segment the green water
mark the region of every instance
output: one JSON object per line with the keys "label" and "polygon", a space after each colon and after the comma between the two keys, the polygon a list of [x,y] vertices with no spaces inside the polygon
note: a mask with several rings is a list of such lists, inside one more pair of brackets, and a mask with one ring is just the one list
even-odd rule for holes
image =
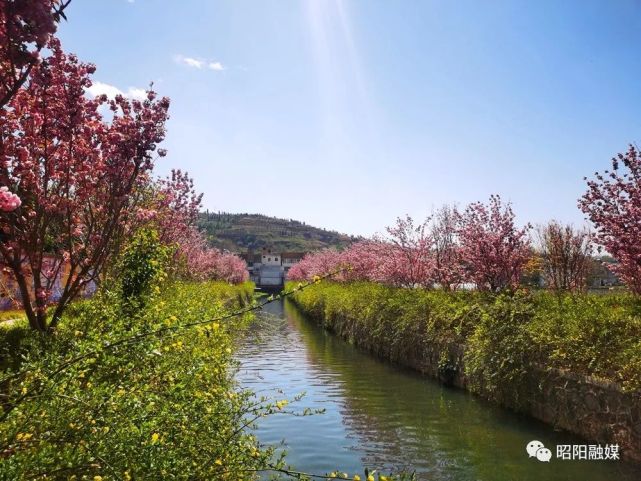
{"label": "green water", "polygon": [[[302,392],[307,394],[294,408],[325,409],[325,413],[308,417],[274,416],[261,421],[257,433],[261,442],[268,444],[284,443],[289,463],[302,471],[324,474],[336,469],[361,475],[364,467],[392,470],[404,469],[416,472],[420,480],[493,481],[624,481],[641,479],[641,469],[619,461],[564,461],[556,458],[556,444],[588,444],[583,440],[526,417],[492,405],[460,390],[444,387],[431,380],[374,358],[326,332],[301,314],[290,303],[273,303],[261,314],[262,320],[249,334],[239,350],[238,359],[242,363],[237,377],[242,385],[262,394],[282,390],[278,397],[292,397]],[[530,440],[538,440],[553,451],[553,459],[547,463],[528,457],[524,447]]]}

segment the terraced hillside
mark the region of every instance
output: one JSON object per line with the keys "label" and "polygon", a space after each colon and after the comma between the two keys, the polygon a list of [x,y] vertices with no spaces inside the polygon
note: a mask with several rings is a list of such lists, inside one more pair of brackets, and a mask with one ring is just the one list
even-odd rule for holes
{"label": "terraced hillside", "polygon": [[234,252],[243,252],[268,248],[278,252],[289,251],[311,251],[329,247],[342,248],[355,241],[356,237],[308,225],[302,222],[291,219],[283,219],[257,214],[240,214],[204,212],[200,214],[199,227],[206,232],[211,245]]}

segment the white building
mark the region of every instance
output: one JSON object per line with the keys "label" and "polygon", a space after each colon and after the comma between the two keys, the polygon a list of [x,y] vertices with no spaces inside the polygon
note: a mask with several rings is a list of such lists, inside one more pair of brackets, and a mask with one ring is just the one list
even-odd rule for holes
{"label": "white building", "polygon": [[276,253],[269,250],[263,250],[260,255],[255,255],[251,253],[243,254],[243,258],[247,261],[251,280],[260,286],[275,286],[284,284],[288,270],[303,258],[306,252],[288,252]]}
{"label": "white building", "polygon": [[280,254],[272,253],[269,251],[262,253],[261,258],[261,265],[268,266],[281,266],[281,258]]}

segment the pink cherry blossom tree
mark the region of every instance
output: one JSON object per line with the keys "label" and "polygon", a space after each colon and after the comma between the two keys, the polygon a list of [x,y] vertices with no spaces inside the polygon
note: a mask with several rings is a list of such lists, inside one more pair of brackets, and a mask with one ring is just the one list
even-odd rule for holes
{"label": "pink cherry blossom tree", "polygon": [[310,255],[308,253],[303,259],[290,268],[287,274],[287,279],[293,281],[305,281],[310,279],[308,267],[308,262],[305,258]]}
{"label": "pink cherry blossom tree", "polygon": [[410,215],[397,219],[396,224],[387,228],[387,236],[382,240],[388,247],[384,253],[385,257],[381,259],[382,276],[391,284],[406,287],[420,286],[426,288],[432,287],[434,283],[434,260],[432,256],[432,239],[428,228],[430,219],[420,224],[415,224]]}
{"label": "pink cherry blossom tree", "polygon": [[431,256],[433,264],[432,269],[434,281],[444,290],[451,290],[455,289],[464,282],[464,273],[461,258],[461,250],[459,245],[457,229],[457,214],[455,208],[449,205],[445,205],[438,209],[432,217],[429,227],[429,231],[432,244],[431,251]]}
{"label": "pink cherry blossom tree", "polygon": [[341,267],[343,263],[342,255],[338,250],[331,248],[326,248],[313,253],[308,254],[299,262],[290,269],[288,273],[288,278],[292,280],[309,280],[317,276],[321,276],[338,271]]}
{"label": "pink cherry blossom tree", "polygon": [[378,240],[363,240],[349,246],[341,255],[341,263],[347,268],[338,275],[338,280],[353,281],[368,281],[384,283],[389,282],[385,274],[389,271],[383,265],[390,254],[391,249],[388,243]]}
{"label": "pink cherry blossom tree", "polygon": [[461,248],[460,253],[462,262],[466,270],[468,280],[476,284],[478,289],[496,292],[508,288],[517,286],[522,272],[530,256],[528,233],[532,226],[528,225],[519,230],[515,224],[515,217],[510,204],[503,205],[501,199],[498,195],[490,196],[489,206],[479,203],[470,204],[463,213],[457,213],[458,223],[457,233],[459,238]]}
{"label": "pink cherry blossom tree", "polygon": [[432,218],[418,225],[408,216],[398,219],[395,225],[387,229],[387,235],[355,243],[341,252],[330,248],[306,255],[304,259],[289,270],[288,276],[289,280],[307,280],[333,272],[337,273],[334,279],[338,281],[372,281],[394,286],[432,288],[437,285],[446,290],[454,289],[467,281],[475,283],[480,290],[497,291],[517,285],[522,271],[530,256],[529,240],[527,236],[530,226],[518,230],[514,223],[514,215],[510,205],[503,206],[498,196],[491,196],[489,207],[479,203],[471,204],[462,214],[448,206],[439,209]]}
{"label": "pink cherry blossom tree", "polygon": [[631,145],[626,153],[621,153],[612,159],[612,169],[603,173],[595,172],[595,178],[587,182],[588,190],[579,201],[579,206],[595,227],[595,241],[606,249],[618,262],[610,267],[634,293],[641,294],[641,153]]}
{"label": "pink cherry blossom tree", "polygon": [[[226,253],[220,253],[217,257],[214,270],[211,278],[225,281],[232,284],[237,284],[247,281],[249,277],[245,261],[233,253],[224,252]],[[215,249],[210,248],[209,251],[214,251]]]}
{"label": "pink cherry blossom tree", "polygon": [[64,18],[64,11],[72,0],[1,0],[0,5],[0,108],[4,107],[27,80],[31,70],[38,61],[40,51],[48,42],[51,36],[56,30],[56,25],[60,18]]}
{"label": "pink cherry blossom tree", "polygon": [[175,258],[175,275],[181,278],[200,281],[213,280],[221,280],[234,284],[244,282],[249,278],[246,262],[233,253],[223,252],[209,245],[203,233],[198,230],[196,226],[189,226],[176,245],[178,254]]}
{"label": "pink cherry blossom tree", "polygon": [[152,229],[157,233],[162,244],[175,247],[175,260],[185,256],[185,249],[189,248],[193,251],[192,245],[197,245],[200,249],[202,241],[195,227],[201,202],[202,195],[195,192],[194,183],[187,173],[180,170],[172,170],[171,174],[166,178],[150,181],[145,188],[141,189],[139,205],[135,215],[128,221],[126,237],[131,233],[143,228]]}
{"label": "pink cherry blossom tree", "polygon": [[[7,188],[4,192],[5,203],[9,190],[20,199],[9,203],[15,209],[0,214],[1,243],[0,256],[13,273],[18,285],[24,309],[32,328],[43,331],[55,327],[68,303],[99,275],[112,251],[112,244],[135,211],[136,192],[147,179],[156,155],[163,155],[156,145],[164,139],[169,99],[156,99],[155,92],[149,91],[145,101],[130,101],[120,96],[109,102],[104,96],[91,100],[85,95],[95,67],[63,52],[58,41],[53,38],[47,45],[52,54],[32,68],[30,80],[13,98],[8,108],[0,110],[0,184]],[[69,272],[59,288],[59,300],[49,317],[47,310],[54,283],[60,282],[63,266]],[[114,115],[110,122],[104,122],[98,110],[101,105],[107,105]]]}
{"label": "pink cherry blossom tree", "polygon": [[152,208],[155,210],[157,218],[157,228],[162,242],[166,244],[179,243],[182,237],[186,235],[186,229],[191,226],[195,226],[197,221],[203,195],[196,193],[193,179],[189,177],[188,173],[173,169],[169,177],[158,181],[155,187],[155,195]]}
{"label": "pink cherry blossom tree", "polygon": [[159,235],[159,239],[163,244],[175,246],[173,267],[174,275],[187,279],[200,280],[224,280],[231,283],[246,282],[248,275],[246,263],[236,255],[222,252],[209,246],[204,234],[197,229],[197,221],[203,195],[196,193],[193,181],[186,172],[173,169],[169,177],[155,181],[146,190],[144,199],[130,228],[134,230],[144,227],[153,228]]}

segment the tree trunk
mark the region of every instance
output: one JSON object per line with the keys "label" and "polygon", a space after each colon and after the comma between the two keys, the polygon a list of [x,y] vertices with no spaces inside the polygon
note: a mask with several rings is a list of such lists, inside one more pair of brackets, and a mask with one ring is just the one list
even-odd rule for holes
{"label": "tree trunk", "polygon": [[28,319],[31,328],[40,332],[46,332],[46,312],[43,316],[34,310],[31,301],[31,299],[27,281],[23,274],[19,270],[13,269],[19,288],[22,300],[23,308]]}

